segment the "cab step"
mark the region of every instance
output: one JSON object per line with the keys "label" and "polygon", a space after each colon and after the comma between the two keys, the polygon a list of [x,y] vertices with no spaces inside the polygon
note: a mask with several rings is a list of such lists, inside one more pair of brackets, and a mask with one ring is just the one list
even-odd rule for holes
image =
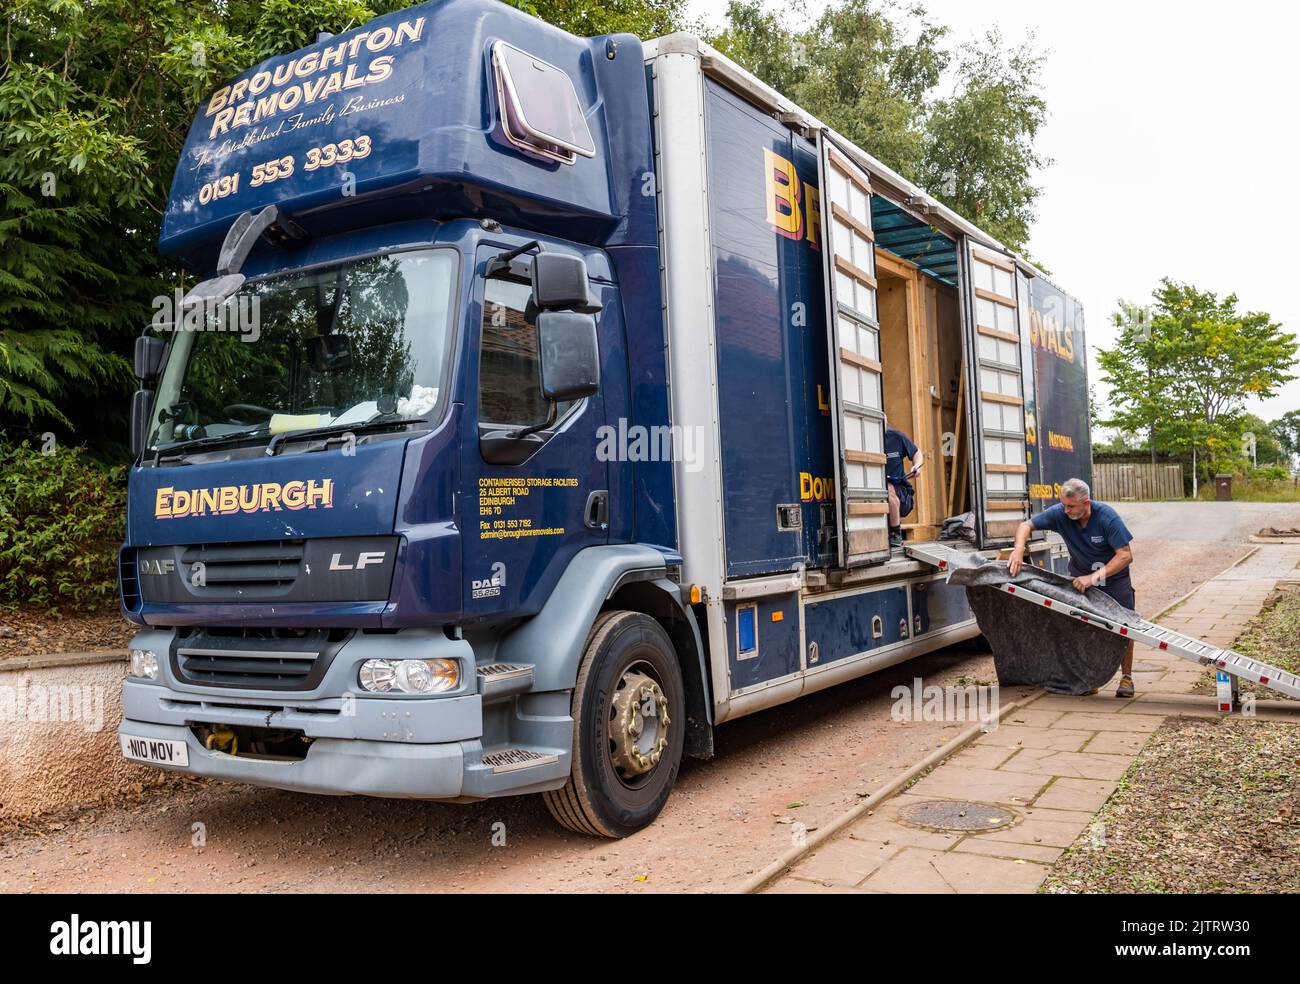
{"label": "cab step", "polygon": [[534,665],[494,662],[478,665],[477,670],[479,694],[486,700],[531,691],[534,679]]}
{"label": "cab step", "polygon": [[556,763],[560,760],[558,754],[519,747],[507,747],[485,752],[481,760],[484,766],[489,767],[494,774],[507,773]]}

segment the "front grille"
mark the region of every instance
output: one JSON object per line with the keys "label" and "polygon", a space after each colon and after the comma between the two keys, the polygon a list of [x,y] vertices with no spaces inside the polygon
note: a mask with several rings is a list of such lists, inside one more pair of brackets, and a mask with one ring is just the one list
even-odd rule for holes
{"label": "front grille", "polygon": [[162,545],[137,548],[134,567],[141,599],[147,604],[236,603],[269,603],[374,602],[388,599],[401,541],[396,535]]}
{"label": "front grille", "polygon": [[351,634],[351,630],[336,629],[289,630],[277,629],[187,629],[178,631],[172,651],[173,668],[179,680],[201,685],[273,690],[309,690],[318,685],[334,656]]}
{"label": "front grille", "polygon": [[269,541],[249,544],[206,544],[186,547],[181,555],[182,574],[201,595],[208,593],[225,597],[236,596],[248,598],[273,597],[287,593],[297,579],[302,567],[304,545],[302,541]]}

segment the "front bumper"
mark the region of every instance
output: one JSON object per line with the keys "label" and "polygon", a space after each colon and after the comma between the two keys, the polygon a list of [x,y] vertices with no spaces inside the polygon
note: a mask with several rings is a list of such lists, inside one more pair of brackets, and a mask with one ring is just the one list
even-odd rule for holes
{"label": "front bumper", "polygon": [[[476,799],[541,791],[562,786],[569,773],[573,735],[568,692],[482,695],[479,689],[473,652],[464,640],[451,640],[440,631],[412,630],[380,635],[357,635],[340,649],[320,682],[310,690],[267,690],[199,685],[177,678],[170,655],[174,636],[168,630],[145,630],[130,645],[158,652],[160,675],[156,682],[129,677],[123,682],[121,736],[183,742],[189,751],[187,767],[138,762],[156,768],[296,791],[326,794],[435,799]],[[427,697],[360,693],[355,674],[364,658],[418,656],[457,659],[462,665],[462,684],[456,691]],[[298,732],[312,740],[302,759],[277,759],[209,750],[194,731],[203,724]],[[524,745],[536,753],[538,764],[525,768],[511,767],[493,756]]]}
{"label": "front bumper", "polygon": [[236,756],[204,748],[188,727],[123,720],[117,734],[185,742],[188,748],[188,767],[178,768],[149,763],[152,767],[288,790],[331,795],[361,795],[402,798],[456,799],[462,795],[466,758],[475,759],[482,752],[478,741],[425,744],[321,738],[313,742],[303,760],[287,762]]}
{"label": "front bumper", "polygon": [[193,724],[219,724],[300,731],[308,737],[320,739],[355,739],[378,742],[435,743],[476,739],[482,736],[482,703],[480,695],[395,699],[369,698],[351,694],[317,700],[285,699],[275,702],[230,691],[220,694],[189,692],[127,678],[122,689],[123,717],[129,721],[183,727]]}

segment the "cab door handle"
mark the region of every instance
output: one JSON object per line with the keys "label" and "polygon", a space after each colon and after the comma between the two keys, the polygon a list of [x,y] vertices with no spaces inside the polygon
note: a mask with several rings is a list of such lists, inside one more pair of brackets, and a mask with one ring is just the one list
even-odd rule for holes
{"label": "cab door handle", "polygon": [[599,490],[591,492],[587,500],[584,515],[586,528],[605,531],[608,527],[608,490]]}

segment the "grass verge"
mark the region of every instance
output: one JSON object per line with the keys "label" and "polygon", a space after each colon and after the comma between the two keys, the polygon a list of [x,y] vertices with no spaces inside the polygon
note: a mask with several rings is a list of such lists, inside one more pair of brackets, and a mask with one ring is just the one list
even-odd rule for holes
{"label": "grass verge", "polygon": [[1242,718],[1206,719],[1175,718],[1156,731],[1092,825],[1054,865],[1042,887],[1046,893],[1300,893],[1300,726]]}

